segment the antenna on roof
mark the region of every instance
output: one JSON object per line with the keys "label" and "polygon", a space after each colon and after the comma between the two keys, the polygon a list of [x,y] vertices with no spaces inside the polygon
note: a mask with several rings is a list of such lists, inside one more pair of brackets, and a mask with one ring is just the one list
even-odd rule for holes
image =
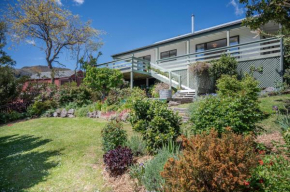
{"label": "antenna on roof", "polygon": [[194,33],[194,29],[195,31],[194,26],[195,18],[194,14],[192,14],[191,19],[192,24],[191,28],[191,32]]}

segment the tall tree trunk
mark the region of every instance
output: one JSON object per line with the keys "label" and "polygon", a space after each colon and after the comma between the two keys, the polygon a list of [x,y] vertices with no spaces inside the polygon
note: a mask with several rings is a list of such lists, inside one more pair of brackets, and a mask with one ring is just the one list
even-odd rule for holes
{"label": "tall tree trunk", "polygon": [[48,61],[47,60],[48,64],[48,68],[50,69],[51,73],[51,83],[54,84],[55,84],[55,71],[52,65],[52,62]]}

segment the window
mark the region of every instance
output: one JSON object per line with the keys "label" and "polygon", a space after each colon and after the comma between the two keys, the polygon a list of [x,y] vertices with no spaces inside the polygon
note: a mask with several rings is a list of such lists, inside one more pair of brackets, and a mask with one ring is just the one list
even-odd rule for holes
{"label": "window", "polygon": [[139,58],[147,61],[151,61],[151,55],[149,55],[140,57]]}
{"label": "window", "polygon": [[172,50],[163,52],[160,53],[160,58],[163,59],[177,56],[177,49]]}
{"label": "window", "polygon": [[[225,38],[226,39],[222,39],[209,42],[196,45],[196,53],[203,52],[207,50],[215,49],[217,48],[226,47],[227,45],[227,39]],[[239,37],[237,36],[235,36],[230,38],[230,46],[236,45],[239,44]],[[224,50],[220,51],[216,51],[216,52],[198,54],[195,56],[200,57],[201,57],[205,55],[210,55],[220,53],[222,53],[226,51]],[[207,57],[206,59],[208,59],[217,57],[219,56],[215,56],[211,57]],[[238,50],[238,48],[232,48],[231,51],[236,50]],[[233,54],[238,54],[236,53],[235,53]],[[201,59],[200,59],[198,60],[203,60]]]}
{"label": "window", "polygon": [[[147,71],[146,68],[146,62],[140,61],[138,61],[137,64],[137,70],[142,71]],[[150,62],[151,60],[151,55],[147,55],[147,56],[138,57],[143,60],[148,61]]]}

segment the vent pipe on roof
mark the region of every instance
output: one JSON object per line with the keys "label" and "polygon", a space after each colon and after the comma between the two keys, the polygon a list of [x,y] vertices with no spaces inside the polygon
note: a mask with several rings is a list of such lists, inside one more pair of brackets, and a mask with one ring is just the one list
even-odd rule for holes
{"label": "vent pipe on roof", "polygon": [[195,31],[194,26],[195,17],[192,13],[191,19],[192,23],[192,28],[191,26],[192,33],[194,33],[194,29]]}

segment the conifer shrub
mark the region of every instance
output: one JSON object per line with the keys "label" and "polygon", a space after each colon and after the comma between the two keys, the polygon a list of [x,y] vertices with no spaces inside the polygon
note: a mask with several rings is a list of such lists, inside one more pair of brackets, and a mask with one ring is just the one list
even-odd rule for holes
{"label": "conifer shrub", "polygon": [[117,176],[122,174],[126,171],[129,166],[133,164],[133,154],[130,148],[118,146],[117,148],[109,151],[104,155],[104,162],[106,166],[106,168],[112,176]]}
{"label": "conifer shrub", "polygon": [[172,191],[176,192],[183,191],[204,191],[208,192],[215,191],[242,191],[245,187],[244,182],[251,177],[251,169],[256,167],[258,161],[258,157],[254,150],[254,141],[252,136],[248,135],[249,136],[238,135],[234,133],[229,129],[220,135],[218,133],[214,128],[209,134],[204,133],[194,136],[189,139],[183,138],[183,152],[177,159],[169,158],[164,167],[164,171],[160,174],[165,180],[165,191]]}

